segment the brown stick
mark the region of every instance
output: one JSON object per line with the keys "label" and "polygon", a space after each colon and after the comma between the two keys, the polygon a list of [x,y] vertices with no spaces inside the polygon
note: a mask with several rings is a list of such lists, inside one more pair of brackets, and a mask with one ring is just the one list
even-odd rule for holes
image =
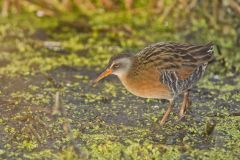
{"label": "brown stick", "polygon": [[235,11],[239,16],[240,14],[240,4],[239,4],[234,0],[229,0],[229,7]]}
{"label": "brown stick", "polygon": [[8,12],[10,3],[10,0],[3,0],[2,5],[2,10],[1,14],[3,17],[7,17],[8,16]]}

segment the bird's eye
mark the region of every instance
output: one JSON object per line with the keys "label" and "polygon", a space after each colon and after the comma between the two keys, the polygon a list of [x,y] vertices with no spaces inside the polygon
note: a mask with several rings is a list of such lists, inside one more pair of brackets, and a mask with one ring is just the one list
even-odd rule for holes
{"label": "bird's eye", "polygon": [[119,67],[120,65],[119,64],[115,64],[111,67],[114,69],[120,68]]}

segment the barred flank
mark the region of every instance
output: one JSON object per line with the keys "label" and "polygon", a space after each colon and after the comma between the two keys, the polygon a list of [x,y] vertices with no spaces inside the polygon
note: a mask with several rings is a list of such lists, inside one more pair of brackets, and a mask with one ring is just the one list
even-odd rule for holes
{"label": "barred flank", "polygon": [[[179,44],[171,42],[166,43],[160,42],[149,46],[140,51],[137,55],[138,59],[138,63],[146,67],[156,67],[159,71],[160,77],[160,81],[168,86],[171,90],[174,96],[176,96],[186,90],[190,88],[201,78],[205,71],[207,65],[213,58],[213,46],[211,43],[204,45]],[[189,75],[186,77],[182,78],[178,75],[182,72],[190,72],[184,75]]]}

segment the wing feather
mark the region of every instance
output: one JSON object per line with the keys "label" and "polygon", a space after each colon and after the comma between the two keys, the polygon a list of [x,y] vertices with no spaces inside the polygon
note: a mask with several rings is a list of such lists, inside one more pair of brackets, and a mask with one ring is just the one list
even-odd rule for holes
{"label": "wing feather", "polygon": [[146,65],[155,66],[160,69],[165,69],[169,70],[174,69],[172,70],[178,69],[182,67],[196,67],[202,64],[207,63],[212,60],[213,56],[213,45],[210,43],[206,45],[201,45],[183,44],[179,44],[171,42],[165,43],[161,42],[149,46],[145,48],[137,54],[139,58],[140,62]]}
{"label": "wing feather", "polygon": [[171,42],[163,43],[165,42],[158,42],[160,43],[153,44],[147,47],[142,50],[137,54],[139,61],[139,62],[143,64],[143,66],[151,67],[155,67],[160,71],[175,71],[180,79],[185,79],[189,76],[190,76],[193,71],[199,66],[207,63],[213,59],[213,44],[211,43],[204,45],[181,44]]}

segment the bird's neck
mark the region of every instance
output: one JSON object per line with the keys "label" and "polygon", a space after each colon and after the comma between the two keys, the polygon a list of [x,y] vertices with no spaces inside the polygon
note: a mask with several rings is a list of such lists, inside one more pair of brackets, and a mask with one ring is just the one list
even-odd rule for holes
{"label": "bird's neck", "polygon": [[118,74],[117,76],[121,82],[125,81],[128,75],[128,72],[126,72],[124,73]]}

